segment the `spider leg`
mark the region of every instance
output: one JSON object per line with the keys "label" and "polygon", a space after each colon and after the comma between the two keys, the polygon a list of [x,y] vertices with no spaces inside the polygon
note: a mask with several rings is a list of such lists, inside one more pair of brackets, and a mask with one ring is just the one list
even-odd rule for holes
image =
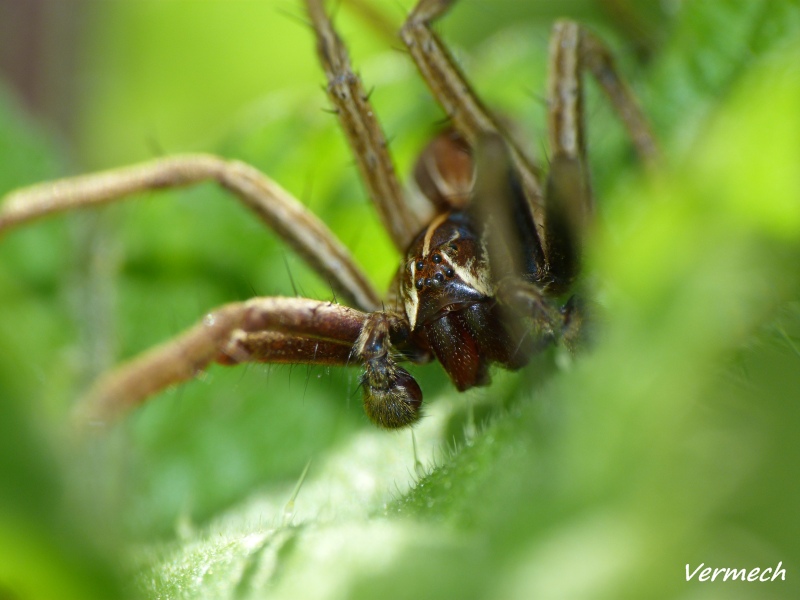
{"label": "spider leg", "polygon": [[346,366],[364,364],[365,370],[362,381],[366,414],[377,424],[388,429],[409,425],[418,419],[423,394],[413,377],[398,365],[391,343],[404,341],[409,335],[408,323],[403,317],[383,312],[366,313],[333,303],[297,298],[268,297],[224,305],[207,314],[203,320],[173,339],[146,352],[103,377],[95,383],[79,409],[80,421],[92,423],[112,421],[166,388],[193,379],[212,363],[231,365],[247,362]]}
{"label": "spider leg", "polygon": [[331,101],[336,108],[338,119],[350,145],[369,195],[375,205],[382,223],[400,252],[404,252],[432,214],[431,207],[414,211],[408,204],[395,171],[385,138],[359,77],[352,70],[347,50],[334,29],[323,7],[322,0],[307,0],[307,8],[316,38],[318,55],[328,81],[327,91]]}
{"label": "spider leg", "polygon": [[[443,16],[456,0],[420,0],[408,17],[401,30],[400,34],[427,85],[435,98],[453,122],[455,127],[473,147],[483,134],[498,134],[505,138],[520,180],[520,184],[537,228],[541,229],[544,222],[543,203],[543,189],[540,169],[533,164],[476,95],[466,78],[456,64],[451,55],[431,26],[432,22]],[[535,242],[540,246],[538,230],[534,230]],[[545,265],[541,261],[537,268],[543,269]]]}
{"label": "spider leg", "polygon": [[187,186],[206,181],[214,181],[231,192],[292,248],[344,299],[363,310],[371,311],[380,306],[379,296],[348,250],[321,221],[279,185],[254,168],[238,161],[230,161],[212,155],[196,154],[160,159],[128,167],[36,185],[9,193],[0,204],[0,236],[7,230],[39,218],[81,207],[110,203],[149,190]]}
{"label": "spider leg", "polygon": [[584,231],[593,211],[593,203],[587,157],[584,116],[582,70],[586,69],[592,73],[606,94],[627,130],[642,161],[648,164],[655,164],[658,155],[657,146],[648,124],[635,99],[616,68],[609,50],[600,40],[573,21],[561,20],[554,25],[550,44],[548,92],[548,127],[551,158],[546,188],[544,244],[551,289],[556,292],[565,290],[579,272],[580,244]]}
{"label": "spider leg", "polygon": [[625,127],[637,153],[642,162],[649,166],[655,165],[659,160],[660,153],[657,142],[649,123],[632,92],[617,68],[611,51],[602,40],[576,23],[568,21],[559,21],[554,25],[553,44],[560,38],[562,46],[569,47],[568,39],[578,40],[577,48],[580,55],[580,66],[590,71],[603,90],[622,123]]}
{"label": "spider leg", "polygon": [[481,228],[481,241],[486,245],[490,271],[494,280],[498,282],[508,277],[521,278],[546,284],[546,271],[539,266],[545,264],[544,255],[537,234],[536,226],[520,186],[508,145],[499,134],[484,134],[477,139],[473,149],[475,168],[475,177],[471,201],[466,211]]}
{"label": "spider leg", "polygon": [[[550,287],[547,273],[537,270],[530,242],[535,226],[525,206],[508,146],[503,138],[495,134],[486,134],[478,139],[473,151],[476,173],[472,200],[466,211],[481,228],[481,240],[485,247],[492,279],[496,282],[495,296],[501,308],[501,315],[518,346],[516,356],[527,357],[539,346],[547,345],[556,339],[564,339],[568,323],[579,324],[572,314],[560,309]],[[533,327],[529,337],[527,327],[520,337],[519,318],[528,320]]]}
{"label": "spider leg", "polygon": [[147,351],[98,380],[90,390],[79,412],[84,420],[105,422],[113,420],[169,386],[191,380],[212,363],[231,364],[249,361],[274,362],[296,362],[316,364],[347,364],[353,347],[360,335],[369,315],[357,310],[328,302],[297,298],[269,297],[227,304],[208,313],[200,322],[176,337]]}
{"label": "spider leg", "polygon": [[[397,358],[391,344],[392,330],[399,331],[392,325],[398,322],[395,316],[377,312],[369,315],[355,345],[341,343],[323,339],[293,335],[275,331],[247,332],[240,330],[234,333],[215,361],[221,364],[231,365],[247,362],[259,362],[277,364],[305,364],[331,366],[352,366],[360,363],[366,367],[361,379],[363,402],[366,414],[377,425],[389,429],[403,427],[414,423],[419,419],[422,393],[417,383],[405,369],[397,365]],[[411,355],[404,358],[414,361],[424,360],[424,357]],[[403,337],[407,336],[407,326],[403,332]]]}
{"label": "spider leg", "polygon": [[349,366],[352,362],[352,346],[345,344],[317,338],[292,335],[274,331],[248,332],[241,330],[234,332],[226,345],[215,359],[218,364],[232,365],[248,362],[256,362],[280,364],[308,364],[330,366]]}

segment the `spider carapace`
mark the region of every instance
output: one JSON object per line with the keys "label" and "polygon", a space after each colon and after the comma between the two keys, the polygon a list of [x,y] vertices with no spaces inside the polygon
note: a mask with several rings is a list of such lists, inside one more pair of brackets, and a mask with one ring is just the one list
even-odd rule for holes
{"label": "spider carapace", "polygon": [[426,147],[415,166],[413,182],[423,202],[410,203],[399,182],[374,109],[320,0],[304,0],[328,83],[328,95],[355,157],[365,188],[398,252],[405,257],[388,293],[381,298],[346,249],[326,226],[273,180],[247,164],[206,154],[179,155],[102,173],[47,183],[9,193],[0,205],[0,234],[34,219],[80,207],[112,202],[146,191],[213,180],[244,204],[330,284],[342,304],[301,298],[260,297],[215,308],[192,328],[110,372],[92,387],[84,404],[93,420],[114,417],[170,386],[191,379],[212,363],[231,364],[254,362],[363,366],[362,387],[366,413],[379,427],[396,428],[412,424],[419,418],[423,392],[399,362],[439,360],[459,391],[487,384],[492,363],[513,370],[525,365],[534,350],[557,339],[572,340],[582,317],[574,302],[563,303],[578,272],[581,234],[592,211],[583,122],[583,69],[595,76],[628,132],[640,157],[653,162],[657,152],[649,127],[603,43],[576,23],[560,20],[554,27],[549,51],[550,75],[547,87],[549,166],[546,179],[478,98],[431,26],[456,0],[419,0],[399,33],[410,55],[451,124]]}
{"label": "spider carapace", "polygon": [[437,219],[412,246],[401,291],[407,316],[417,339],[426,342],[460,391],[489,383],[487,368],[492,361],[512,369],[522,367],[527,361],[527,346],[522,347],[526,336],[518,327],[516,335],[512,334],[494,297],[494,286],[481,239],[466,214],[458,212],[443,215],[441,219]]}
{"label": "spider carapace", "polygon": [[528,344],[522,344],[528,336],[523,327],[511,327],[495,297],[495,288],[481,238],[467,213],[453,212],[438,216],[410,247],[401,283],[401,295],[414,340],[420,345],[429,347],[460,391],[489,383],[488,365],[493,362],[512,369],[521,367],[527,362]]}

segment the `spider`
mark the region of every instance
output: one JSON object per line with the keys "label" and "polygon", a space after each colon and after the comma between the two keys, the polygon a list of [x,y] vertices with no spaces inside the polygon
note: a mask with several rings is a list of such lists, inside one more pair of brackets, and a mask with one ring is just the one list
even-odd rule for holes
{"label": "spider", "polygon": [[439,361],[458,391],[489,384],[492,364],[513,370],[523,367],[535,351],[559,339],[571,347],[580,331],[582,310],[569,291],[580,270],[581,238],[593,211],[584,134],[582,70],[592,72],[623,122],[639,155],[647,162],[655,162],[658,152],[648,125],[603,42],[571,20],[556,22],[551,36],[548,93],[549,168],[545,177],[475,94],[432,26],[456,0],[420,0],[408,16],[399,34],[426,83],[450,122],[423,150],[414,167],[413,191],[406,194],[400,185],[383,134],[362,83],[352,69],[346,49],[319,0],[306,0],[306,10],[316,38],[318,56],[328,81],[327,92],[353,152],[365,186],[382,223],[403,258],[387,294],[382,298],[330,230],[277,183],[247,164],[210,155],[180,155],[95,174],[41,184],[9,193],[0,206],[0,233],[42,217],[80,207],[113,202],[142,191],[215,181],[249,208],[323,278],[344,303],[292,297],[258,297],[213,309],[194,327],[101,377],[88,392],[85,406],[93,419],[110,420],[169,386],[192,379],[213,363],[228,365],[255,362],[346,366],[360,364],[364,409],[369,418],[381,428],[401,428],[415,423],[421,415],[422,391],[412,375],[398,363]]}

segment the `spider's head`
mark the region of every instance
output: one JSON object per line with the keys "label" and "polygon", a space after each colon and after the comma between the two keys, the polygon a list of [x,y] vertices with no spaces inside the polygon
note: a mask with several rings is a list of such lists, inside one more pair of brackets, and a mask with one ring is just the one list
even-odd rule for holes
{"label": "spider's head", "polygon": [[460,310],[492,296],[493,289],[484,247],[462,213],[454,212],[440,215],[418,236],[409,249],[401,283],[401,295],[412,330],[431,322],[450,312]]}

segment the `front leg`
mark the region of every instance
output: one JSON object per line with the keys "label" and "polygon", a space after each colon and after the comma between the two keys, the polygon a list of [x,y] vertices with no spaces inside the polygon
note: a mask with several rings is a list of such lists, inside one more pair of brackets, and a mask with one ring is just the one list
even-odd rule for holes
{"label": "front leg", "polygon": [[230,365],[248,362],[353,366],[363,363],[365,370],[362,380],[365,411],[374,424],[387,428],[397,428],[412,424],[418,419],[422,396],[419,386],[406,370],[398,366],[391,340],[402,342],[408,337],[408,323],[401,317],[383,312],[367,313],[332,303],[307,299],[274,297],[254,299],[225,305],[207,314],[202,321],[175,338],[146,352],[103,377],[93,386],[79,410],[80,421],[103,424],[112,421],[169,387],[192,379],[213,363]]}
{"label": "front leg", "polygon": [[104,423],[114,420],[170,386],[191,380],[213,363],[229,364],[257,361],[262,362],[328,364],[347,365],[354,345],[367,321],[368,314],[351,308],[327,302],[297,298],[271,297],[227,304],[210,312],[198,323],[173,339],[147,351],[99,379],[90,390],[79,410],[81,420]]}
{"label": "front leg", "polygon": [[[343,366],[363,364],[364,368],[360,384],[362,388],[365,413],[374,424],[387,429],[394,429],[411,425],[419,419],[423,393],[414,378],[396,362],[402,358],[417,362],[424,361],[428,355],[414,346],[401,356],[394,348],[394,343],[408,342],[410,327],[407,319],[396,314],[380,311],[364,316],[357,339],[350,344],[350,338],[354,332],[348,310],[344,313],[306,327],[297,335],[295,330],[278,331],[273,322],[250,323],[250,329],[255,328],[255,332],[240,330],[235,332],[216,361],[225,364],[256,361],[260,362]],[[359,323],[363,315],[357,315]]]}

